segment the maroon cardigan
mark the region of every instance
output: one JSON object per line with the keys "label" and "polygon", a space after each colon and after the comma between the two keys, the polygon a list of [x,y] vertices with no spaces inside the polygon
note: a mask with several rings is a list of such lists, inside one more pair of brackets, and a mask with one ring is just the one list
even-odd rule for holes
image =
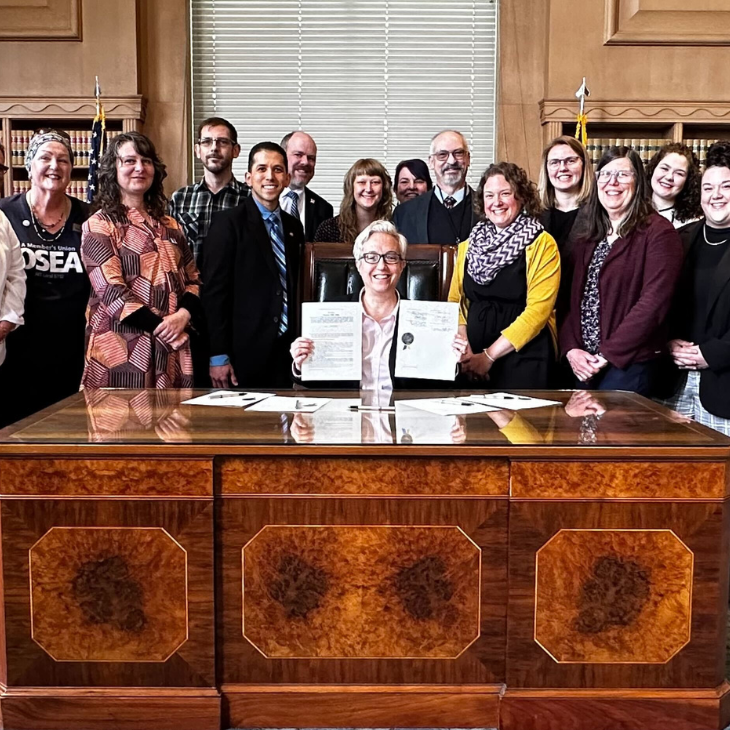
{"label": "maroon cardigan", "polygon": [[[667,336],[665,324],[672,297],[683,263],[683,250],[680,237],[671,224],[655,212],[650,217],[647,224],[616,240],[602,267],[599,280],[600,304],[601,353],[611,365],[624,369],[633,363],[649,361],[659,356],[666,346]],[[569,309],[559,332],[560,351],[563,356],[573,348],[584,349],[581,328],[581,306],[588,269],[597,242],[578,240],[573,251],[574,267]]]}

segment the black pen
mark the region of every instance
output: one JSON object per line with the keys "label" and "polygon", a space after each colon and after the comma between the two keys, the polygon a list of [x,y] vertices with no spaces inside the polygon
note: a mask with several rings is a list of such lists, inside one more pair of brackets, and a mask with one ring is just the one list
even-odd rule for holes
{"label": "black pen", "polygon": [[350,411],[359,411],[382,412],[395,412],[395,406],[387,406],[383,407],[379,406],[355,405],[350,405],[349,408]]}
{"label": "black pen", "polygon": [[233,393],[231,394],[218,394],[210,395],[208,399],[219,399],[235,397],[240,397],[244,400],[254,400],[255,396],[244,396],[244,394]]}

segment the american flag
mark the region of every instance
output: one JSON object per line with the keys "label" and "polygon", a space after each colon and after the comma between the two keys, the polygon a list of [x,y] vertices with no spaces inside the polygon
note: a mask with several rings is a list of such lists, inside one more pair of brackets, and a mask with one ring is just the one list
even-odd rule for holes
{"label": "american flag", "polygon": [[101,157],[104,151],[105,133],[105,113],[100,101],[100,89],[97,77],[96,84],[96,115],[93,122],[92,129],[91,148],[89,162],[87,197],[87,203],[92,202],[97,189],[97,184],[98,169]]}

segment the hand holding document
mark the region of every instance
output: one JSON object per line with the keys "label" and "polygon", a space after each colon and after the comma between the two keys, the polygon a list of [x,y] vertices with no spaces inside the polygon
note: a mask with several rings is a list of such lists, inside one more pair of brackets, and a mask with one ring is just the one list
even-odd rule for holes
{"label": "hand holding document", "polygon": [[182,404],[189,405],[200,405],[224,407],[245,407],[275,395],[271,393],[244,392],[228,390],[217,390],[217,391],[193,398],[182,402]]}
{"label": "hand holding document", "polygon": [[301,364],[301,381],[322,380],[336,381],[351,380],[360,381],[362,372],[362,318],[361,307],[358,302],[310,302],[302,304],[302,337],[312,340],[314,344],[314,352]]}
{"label": "hand holding document", "polygon": [[395,372],[396,377],[400,377],[454,381],[458,357],[453,349],[454,338],[458,331],[458,303],[408,300],[401,300],[399,308],[398,336]]}

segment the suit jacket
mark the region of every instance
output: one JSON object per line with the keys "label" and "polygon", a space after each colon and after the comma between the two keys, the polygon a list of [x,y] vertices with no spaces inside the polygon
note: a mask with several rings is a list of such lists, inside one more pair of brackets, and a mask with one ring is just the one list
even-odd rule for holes
{"label": "suit jacket", "polygon": [[305,229],[304,233],[306,242],[312,242],[318,227],[324,221],[333,217],[334,213],[333,206],[321,197],[305,186],[304,194],[305,204]]}
{"label": "suit jacket", "polygon": [[[210,355],[228,355],[239,383],[243,386],[247,381],[263,376],[277,340],[283,299],[278,270],[267,228],[254,199],[248,197],[239,206],[215,213],[204,244],[206,253],[203,262],[203,286],[202,298],[210,340]],[[286,256],[288,304],[288,332],[282,336],[291,341],[298,330],[298,278],[300,255],[304,242],[303,230],[300,221],[281,210]]]}
{"label": "suit jacket", "polygon": [[[442,243],[430,241],[428,235],[428,222],[430,205],[435,196],[435,188],[416,198],[396,206],[393,217],[393,221],[400,233],[405,236],[408,242],[416,244],[425,243]],[[471,228],[479,221],[476,212],[472,209],[471,213],[472,219]],[[471,195],[472,202],[475,194],[471,187],[467,186],[467,190]]]}
{"label": "suit jacket", "polygon": [[[682,241],[670,222],[654,213],[643,228],[635,228],[630,234],[615,241],[602,267],[599,280],[600,308],[601,352],[611,365],[623,369],[636,362],[644,362],[657,359],[666,348],[667,336],[666,320],[683,261]],[[576,241],[573,253],[574,268],[569,309],[559,331],[560,350],[562,355],[575,348],[584,349],[581,322],[581,306],[589,265],[598,241]]]}
{"label": "suit jacket", "polygon": [[[398,335],[399,321],[397,317],[395,325],[392,343],[389,355],[389,371],[394,390],[419,390],[436,389],[445,390],[456,387],[453,381],[442,381],[411,378],[395,377],[396,358],[399,340]],[[292,375],[294,382],[309,389],[318,390],[360,390],[360,381],[302,381],[299,377]],[[331,301],[352,302],[358,302],[360,297],[359,291],[349,296],[336,297]]]}
{"label": "suit jacket", "polygon": [[[700,371],[700,401],[707,411],[723,418],[730,418],[730,248],[727,248],[717,268],[713,273],[710,288],[710,305],[706,315],[706,330],[708,338],[699,344],[709,368]],[[688,339],[689,327],[693,314],[692,289],[693,272],[690,266],[685,266],[680,277],[669,318],[669,338]],[[680,371],[668,357],[662,369],[661,380],[661,395],[667,397],[673,394],[683,385],[687,371]],[[687,259],[695,247],[703,245],[704,219],[684,226],[679,232]]]}

